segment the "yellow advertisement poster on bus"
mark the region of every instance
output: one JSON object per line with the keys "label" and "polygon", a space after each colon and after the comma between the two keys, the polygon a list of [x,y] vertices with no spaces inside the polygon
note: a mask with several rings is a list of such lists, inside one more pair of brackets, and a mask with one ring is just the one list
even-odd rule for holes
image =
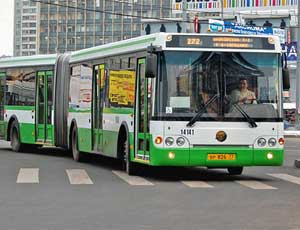
{"label": "yellow advertisement poster on bus", "polygon": [[109,98],[110,102],[112,105],[121,106],[133,106],[134,104],[135,90],[135,75],[136,75],[135,71],[129,70],[110,70],[109,73]]}

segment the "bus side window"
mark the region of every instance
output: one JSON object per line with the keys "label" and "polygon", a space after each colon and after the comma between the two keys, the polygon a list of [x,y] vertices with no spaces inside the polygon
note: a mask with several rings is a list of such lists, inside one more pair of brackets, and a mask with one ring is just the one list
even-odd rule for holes
{"label": "bus side window", "polygon": [[136,69],[136,58],[134,57],[129,57],[129,64],[128,62],[129,66],[127,66],[131,69]]}

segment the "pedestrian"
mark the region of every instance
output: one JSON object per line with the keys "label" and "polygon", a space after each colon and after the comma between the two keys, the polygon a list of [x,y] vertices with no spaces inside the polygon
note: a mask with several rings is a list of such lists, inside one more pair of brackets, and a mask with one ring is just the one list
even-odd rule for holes
{"label": "pedestrian", "polygon": [[146,35],[149,35],[151,32],[151,28],[149,24],[147,24],[145,28]]}
{"label": "pedestrian", "polygon": [[272,23],[270,23],[267,19],[263,25],[265,27],[272,27]]}
{"label": "pedestrian", "polygon": [[166,32],[166,29],[163,23],[162,25],[161,23],[160,32]]}
{"label": "pedestrian", "polygon": [[286,27],[286,23],[284,19],[281,19],[280,27],[281,29],[285,29]]}
{"label": "pedestrian", "polygon": [[176,23],[177,27],[177,32],[180,33],[181,33],[182,29],[182,28],[178,22]]}
{"label": "pedestrian", "polygon": [[254,20],[251,20],[247,22],[247,25],[252,26],[256,26],[256,24],[252,21]]}

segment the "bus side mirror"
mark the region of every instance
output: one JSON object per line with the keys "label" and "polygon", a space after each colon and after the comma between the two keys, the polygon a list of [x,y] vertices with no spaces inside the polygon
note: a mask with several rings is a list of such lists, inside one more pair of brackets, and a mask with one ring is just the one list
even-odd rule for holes
{"label": "bus side mirror", "polygon": [[290,78],[289,69],[287,67],[283,67],[282,69],[283,85],[283,90],[287,90],[286,91],[290,89]]}
{"label": "bus side mirror", "polygon": [[157,74],[157,54],[153,53],[148,53],[146,59],[146,67],[145,74],[146,78],[156,78]]}
{"label": "bus side mirror", "polygon": [[283,53],[282,58],[281,56],[282,60],[282,70],[283,90],[287,90],[286,91],[290,89],[290,77],[289,70],[287,66],[287,57],[286,53]]}

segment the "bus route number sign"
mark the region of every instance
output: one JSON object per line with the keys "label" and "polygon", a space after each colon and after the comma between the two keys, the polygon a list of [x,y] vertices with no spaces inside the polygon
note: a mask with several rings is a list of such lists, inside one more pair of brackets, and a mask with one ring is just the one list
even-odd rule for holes
{"label": "bus route number sign", "polygon": [[274,42],[271,38],[265,37],[254,37],[244,36],[246,37],[240,36],[219,36],[197,35],[171,35],[166,42],[166,47],[191,48],[207,48],[230,49],[259,49],[274,50],[275,48]]}

